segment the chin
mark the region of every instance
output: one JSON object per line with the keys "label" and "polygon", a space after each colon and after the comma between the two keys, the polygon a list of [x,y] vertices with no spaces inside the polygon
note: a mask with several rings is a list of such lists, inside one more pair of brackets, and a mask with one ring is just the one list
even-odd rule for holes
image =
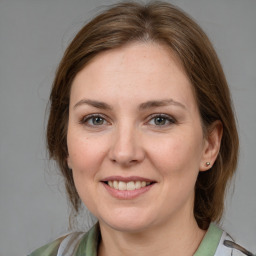
{"label": "chin", "polygon": [[142,214],[129,214],[125,213],[127,214],[122,214],[114,215],[114,214],[109,218],[99,218],[100,224],[105,225],[113,229],[121,232],[136,233],[143,231],[151,227],[154,222],[152,219],[152,217],[146,216]]}
{"label": "chin", "polygon": [[130,222],[124,222],[126,223],[121,222],[115,223],[106,223],[109,227],[115,230],[120,232],[131,233],[139,233],[146,230],[149,225],[145,225],[144,223],[141,223],[129,221]]}

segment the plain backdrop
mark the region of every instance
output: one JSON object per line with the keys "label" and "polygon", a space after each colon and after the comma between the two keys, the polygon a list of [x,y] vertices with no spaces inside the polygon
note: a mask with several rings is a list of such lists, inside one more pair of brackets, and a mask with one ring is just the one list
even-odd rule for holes
{"label": "plain backdrop", "polygon": [[[112,4],[117,1],[90,0],[0,0],[0,256],[7,256],[25,255],[40,246],[67,232],[69,208],[67,204],[61,177],[58,173],[54,164],[48,163],[45,145],[45,128],[47,117],[46,107],[52,82],[57,65],[66,47],[76,33],[87,21],[101,10],[100,6]],[[238,120],[241,143],[239,166],[233,188],[228,193],[226,203],[226,210],[222,225],[232,236],[249,249],[256,252],[256,170],[255,166],[256,150],[256,0],[169,0],[190,14],[204,29],[212,41],[223,65],[232,94]]]}

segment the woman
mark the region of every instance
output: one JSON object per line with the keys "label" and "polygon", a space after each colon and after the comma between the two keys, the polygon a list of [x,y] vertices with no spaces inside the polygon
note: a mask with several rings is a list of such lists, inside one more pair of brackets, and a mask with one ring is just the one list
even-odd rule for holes
{"label": "woman", "polygon": [[185,14],[172,5],[161,2],[152,3],[145,6],[129,2],[118,4],[99,15],[84,27],[76,36],[67,49],[57,71],[50,98],[51,106],[47,134],[50,156],[57,161],[65,179],[67,192],[73,207],[78,212],[82,201],[97,218],[98,222],[87,234],[75,233],[62,237],[32,253],[31,256],[40,255],[100,255],[245,255],[251,255],[246,250],[235,244],[230,236],[212,223],[220,221],[223,211],[225,188],[236,170],[238,150],[238,136],[227,82],[217,56],[207,37],[198,25]]}

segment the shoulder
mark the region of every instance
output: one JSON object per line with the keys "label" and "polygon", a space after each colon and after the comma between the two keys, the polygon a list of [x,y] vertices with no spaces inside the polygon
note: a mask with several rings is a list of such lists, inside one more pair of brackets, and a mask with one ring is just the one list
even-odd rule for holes
{"label": "shoulder", "polygon": [[226,255],[239,256],[251,255],[253,256],[253,254],[251,253],[246,249],[235,241],[234,240],[229,234],[224,231],[223,232],[220,241],[215,254],[214,256],[222,256]]}
{"label": "shoulder", "polygon": [[43,255],[48,256],[56,256],[61,242],[65,239],[65,235],[64,237],[59,238],[37,249],[27,256],[39,256]]}
{"label": "shoulder", "polygon": [[81,232],[75,232],[57,239],[54,241],[41,247],[27,256],[55,256],[86,255],[97,255],[97,250],[98,244],[100,237],[100,233],[98,223],[96,223],[87,233]]}
{"label": "shoulder", "polygon": [[194,256],[203,256],[207,255],[212,256],[242,256],[249,255],[254,256],[250,252],[238,244],[232,238],[232,237],[216,225],[213,223],[211,223],[205,235]]}
{"label": "shoulder", "polygon": [[27,256],[54,256],[63,255],[65,251],[71,252],[70,251],[75,249],[84,234],[84,233],[79,232],[75,232],[65,236],[63,236],[37,249]]}

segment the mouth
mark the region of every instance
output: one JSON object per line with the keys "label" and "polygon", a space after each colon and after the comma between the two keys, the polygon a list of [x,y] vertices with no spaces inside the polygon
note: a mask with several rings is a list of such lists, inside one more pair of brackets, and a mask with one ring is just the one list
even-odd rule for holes
{"label": "mouth", "polygon": [[132,192],[132,191],[136,192],[147,189],[153,186],[157,182],[154,180],[137,176],[124,177],[122,176],[110,176],[112,177],[108,177],[101,181],[105,186],[113,191],[113,190],[118,191],[128,191]]}
{"label": "mouth", "polygon": [[125,182],[126,181],[114,180],[109,180],[107,181],[103,181],[105,184],[114,189],[122,191],[131,191],[138,190],[145,187],[149,186],[155,183],[156,182],[146,181],[142,181],[138,180]]}
{"label": "mouth", "polygon": [[108,177],[101,181],[105,188],[108,193],[115,198],[123,200],[131,200],[141,196],[141,195],[146,193],[152,189],[157,182],[156,181],[141,177],[135,176],[128,177],[116,176],[110,176],[112,177]]}

